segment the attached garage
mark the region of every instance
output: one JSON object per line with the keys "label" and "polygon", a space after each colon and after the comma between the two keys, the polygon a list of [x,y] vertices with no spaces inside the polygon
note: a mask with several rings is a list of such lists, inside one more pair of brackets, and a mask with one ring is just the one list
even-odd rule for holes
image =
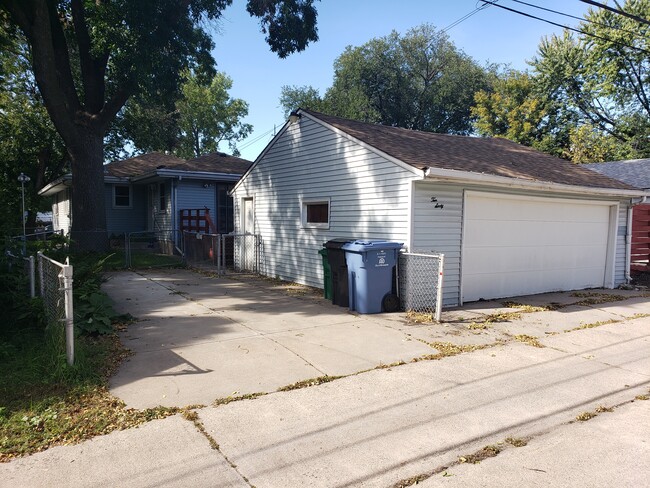
{"label": "attached garage", "polygon": [[462,256],[462,301],[471,301],[553,291],[612,286],[614,244],[611,237],[615,235],[618,205],[609,202],[536,197],[467,191],[465,195]]}

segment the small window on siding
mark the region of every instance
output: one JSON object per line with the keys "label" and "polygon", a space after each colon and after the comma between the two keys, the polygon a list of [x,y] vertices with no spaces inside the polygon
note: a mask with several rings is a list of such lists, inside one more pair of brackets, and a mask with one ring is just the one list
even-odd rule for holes
{"label": "small window on siding", "polygon": [[329,199],[324,200],[303,201],[301,214],[303,227],[324,228],[329,228],[330,215],[329,211],[330,203]]}
{"label": "small window on siding", "polygon": [[130,186],[126,185],[114,185],[113,190],[113,204],[115,208],[131,208],[131,195]]}

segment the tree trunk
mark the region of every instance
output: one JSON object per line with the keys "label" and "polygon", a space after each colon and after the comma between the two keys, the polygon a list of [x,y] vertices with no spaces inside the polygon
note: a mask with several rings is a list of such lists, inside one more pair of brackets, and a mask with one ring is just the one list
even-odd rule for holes
{"label": "tree trunk", "polygon": [[84,130],[80,128],[77,139],[68,147],[71,158],[72,180],[72,225],[71,236],[72,246],[75,251],[90,252],[104,252],[108,250],[108,238],[106,224],[105,196],[103,164],[103,136],[91,130]]}

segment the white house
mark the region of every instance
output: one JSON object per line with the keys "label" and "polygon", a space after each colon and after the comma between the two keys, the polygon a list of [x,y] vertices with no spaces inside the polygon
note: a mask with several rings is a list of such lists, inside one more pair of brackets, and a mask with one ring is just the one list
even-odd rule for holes
{"label": "white house", "polygon": [[616,286],[627,280],[626,233],[628,207],[643,196],[643,191],[590,170],[503,139],[444,135],[358,122],[300,109],[291,117],[233,189],[236,231],[261,235],[261,270],[264,274],[322,288],[322,267],[318,251],[326,240],[338,237],[379,238],[404,242],[409,251],[438,251],[445,254],[444,306],[452,306],[471,301],[553,291]]}

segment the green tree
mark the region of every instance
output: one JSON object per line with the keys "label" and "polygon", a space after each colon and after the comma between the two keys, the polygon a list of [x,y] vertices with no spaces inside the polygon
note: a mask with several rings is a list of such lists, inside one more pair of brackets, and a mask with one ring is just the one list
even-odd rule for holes
{"label": "green tree", "polygon": [[[214,74],[213,61],[210,54],[213,44],[203,27],[205,21],[217,19],[232,0],[143,0],[135,2],[126,0],[103,1],[77,0],[0,0],[0,9],[23,34],[30,48],[33,74],[49,116],[65,143],[70,156],[73,175],[73,218],[72,237],[79,250],[103,250],[107,247],[104,199],[96,197],[103,192],[104,137],[117,115],[129,98],[139,93],[157,94],[162,100],[177,92],[182,69],[189,69]],[[315,23],[316,13],[312,0],[248,0],[247,9],[253,15],[261,19],[261,27],[272,50],[282,57],[301,49],[317,38]]]}
{"label": "green tree", "polygon": [[575,112],[561,108],[540,89],[536,78],[529,73],[515,70],[508,70],[501,73],[495,73],[490,90],[482,90],[476,93],[471,113],[475,118],[474,126],[480,135],[490,137],[503,137],[518,143],[561,157],[569,157],[570,135],[578,119]]}
{"label": "green tree", "polygon": [[281,87],[280,105],[284,111],[284,115],[285,119],[289,117],[290,113],[298,108],[309,109],[320,112],[327,112],[324,102],[320,95],[318,90],[310,86],[293,86],[285,85]]}
{"label": "green tree", "polygon": [[[553,36],[543,40],[532,64],[539,89],[544,91],[561,111],[578,113],[578,124],[587,126],[579,134],[574,132],[574,141],[590,139],[613,140],[620,146],[617,152],[625,157],[650,157],[650,97],[648,90],[650,79],[650,26],[603,9],[590,10],[578,28],[584,32],[576,35],[566,32],[561,36]],[[628,0],[622,6],[623,10],[643,18],[650,18],[650,0]],[[578,160],[583,160],[585,154],[582,150]]]}
{"label": "green tree", "polygon": [[468,56],[456,48],[446,35],[435,30],[433,26],[425,24],[409,31],[402,36],[396,32],[384,37],[372,39],[360,47],[347,47],[334,63],[334,77],[332,85],[321,99],[312,87],[284,87],[280,102],[286,113],[298,107],[287,104],[308,103],[327,113],[359,120],[426,131],[461,134],[469,134],[473,130],[470,110],[475,92],[489,86],[488,70],[480,66]]}
{"label": "green tree", "polygon": [[63,174],[68,160],[66,148],[48,116],[30,70],[30,54],[27,44],[16,32],[11,37],[7,36],[1,41],[0,58],[0,229],[7,234],[16,234],[22,223],[20,214],[21,204],[21,186],[17,180],[19,173],[25,173],[32,180],[25,185],[26,209],[28,213],[27,228],[35,226],[36,211],[48,208],[45,199],[39,198],[37,192],[45,183]]}
{"label": "green tree", "polygon": [[246,137],[252,130],[252,126],[241,121],[248,113],[248,104],[240,99],[232,99],[227,92],[232,88],[232,81],[226,74],[218,73],[209,84],[201,84],[195,75],[188,74],[182,88],[182,97],[176,104],[178,114],[179,140],[175,153],[181,157],[187,158],[196,157],[206,153],[217,151],[220,142],[227,142],[232,152],[237,155],[236,143]]}

